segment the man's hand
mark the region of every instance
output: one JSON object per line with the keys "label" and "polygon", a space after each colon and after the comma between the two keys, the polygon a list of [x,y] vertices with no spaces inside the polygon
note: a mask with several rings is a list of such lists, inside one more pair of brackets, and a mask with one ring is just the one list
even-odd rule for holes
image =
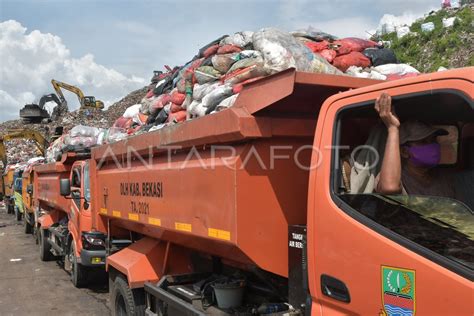
{"label": "man's hand", "polygon": [[378,112],[381,119],[389,130],[394,128],[398,129],[400,126],[400,122],[398,118],[392,109],[392,105],[391,96],[384,92],[377,99],[375,103],[375,110]]}

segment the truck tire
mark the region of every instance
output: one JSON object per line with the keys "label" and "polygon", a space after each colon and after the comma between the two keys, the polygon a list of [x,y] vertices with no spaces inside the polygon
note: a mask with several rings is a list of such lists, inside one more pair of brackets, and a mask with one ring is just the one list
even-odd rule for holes
{"label": "truck tire", "polygon": [[24,217],[24,230],[25,234],[32,234],[33,232],[33,227],[28,221],[28,219],[26,215]]}
{"label": "truck tire", "polygon": [[77,258],[75,254],[75,243],[76,242],[72,241],[69,254],[68,254],[70,262],[71,262],[71,270],[70,274],[71,280],[73,284],[76,288],[80,288],[85,286],[87,282],[87,272],[86,267],[77,262]]}
{"label": "truck tire", "polygon": [[127,282],[124,277],[120,275],[115,278],[112,289],[110,289],[111,297],[111,301],[112,315],[117,316],[144,316],[146,307],[145,304],[145,294],[143,289],[130,289]]}
{"label": "truck tire", "polygon": [[45,232],[45,229],[39,228],[39,245],[40,257],[41,261],[50,261],[54,259],[54,255],[50,252],[51,246],[46,239],[47,239],[47,232]]}

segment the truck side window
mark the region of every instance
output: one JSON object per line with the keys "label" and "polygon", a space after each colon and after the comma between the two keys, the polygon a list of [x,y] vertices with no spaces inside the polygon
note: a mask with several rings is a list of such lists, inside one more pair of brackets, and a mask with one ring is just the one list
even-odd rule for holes
{"label": "truck side window", "polygon": [[81,171],[80,167],[76,167],[73,171],[72,177],[71,188],[71,196],[73,199],[77,207],[80,208],[81,204]]}
{"label": "truck side window", "polygon": [[[378,232],[410,249],[463,275],[474,273],[474,216],[472,199],[455,186],[460,181],[453,181],[454,196],[425,194],[421,193],[414,194],[403,188],[402,192],[395,194],[381,194],[375,189],[383,160],[387,135],[386,127],[382,124],[372,101],[367,103],[349,106],[339,112],[336,122],[336,133],[332,144],[337,148],[333,156],[332,181],[333,196],[342,210]],[[462,136],[463,127],[471,124],[474,120],[474,105],[471,99],[458,92],[441,91],[419,95],[393,98],[393,105],[401,123],[417,120],[445,129],[449,132],[436,141],[441,145],[441,164],[435,167],[441,172],[452,175],[454,179],[472,173],[465,161],[469,152],[459,148],[466,148],[468,138]],[[463,186],[474,186],[474,177],[470,177],[470,185],[464,182]],[[402,176],[401,184],[404,185]]]}

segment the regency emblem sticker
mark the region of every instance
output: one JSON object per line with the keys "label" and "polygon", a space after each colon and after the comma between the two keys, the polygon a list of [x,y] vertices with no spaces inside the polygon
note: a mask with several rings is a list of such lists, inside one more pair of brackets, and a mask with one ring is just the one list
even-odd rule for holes
{"label": "regency emblem sticker", "polygon": [[381,282],[383,310],[380,315],[395,316],[415,316],[415,271],[411,270],[385,266],[381,266]]}

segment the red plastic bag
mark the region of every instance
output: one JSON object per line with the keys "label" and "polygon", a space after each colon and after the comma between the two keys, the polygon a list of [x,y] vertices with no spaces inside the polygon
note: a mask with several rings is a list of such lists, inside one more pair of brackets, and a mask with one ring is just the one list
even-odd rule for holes
{"label": "red plastic bag", "polygon": [[204,52],[204,58],[207,58],[211,56],[216,54],[219,48],[219,47],[218,43],[207,48]]}
{"label": "red plastic bag", "polygon": [[242,51],[242,48],[238,46],[230,44],[229,44],[222,46],[218,48],[217,54],[224,54],[240,52]]}
{"label": "red plastic bag", "polygon": [[236,94],[241,92],[243,88],[244,85],[249,83],[253,82],[262,78],[265,78],[262,76],[258,77],[257,77],[246,80],[233,86],[233,94]]}
{"label": "red plastic bag", "polygon": [[359,52],[351,52],[351,53],[344,55],[336,57],[333,62],[333,65],[339,69],[344,72],[351,66],[355,66],[365,68],[365,67],[369,67],[371,63],[370,61],[366,56]]}
{"label": "red plastic bag", "polygon": [[186,120],[187,115],[187,111],[186,110],[182,110],[174,113],[170,113],[168,117],[167,122],[171,122],[175,121],[178,122],[182,122]]}
{"label": "red plastic bag", "polygon": [[154,96],[153,89],[152,89],[148,91],[146,95],[146,98],[152,98]]}
{"label": "red plastic bag", "polygon": [[130,128],[131,124],[132,126],[133,121],[131,118],[119,117],[115,122],[113,125],[113,127],[116,127],[125,129]]}
{"label": "red plastic bag", "polygon": [[328,48],[329,42],[324,40],[325,41],[319,42],[312,42],[312,41],[304,43],[312,52],[317,53],[318,53]]}
{"label": "red plastic bag", "polygon": [[171,104],[170,112],[173,113],[174,113],[184,110],[181,106],[181,105],[176,104],[174,103]]}
{"label": "red plastic bag", "polygon": [[164,107],[167,103],[171,102],[171,96],[168,94],[161,94],[157,99],[151,106],[151,107],[149,110],[150,113],[153,114]]}
{"label": "red plastic bag", "polygon": [[333,62],[335,57],[337,56],[337,52],[331,49],[325,49],[318,53],[322,56],[322,57],[326,59],[329,63],[332,63]]}
{"label": "red plastic bag", "polygon": [[181,105],[184,101],[186,96],[184,93],[181,93],[176,90],[171,95],[171,102],[177,104],[177,105]]}
{"label": "red plastic bag", "polygon": [[369,48],[377,47],[377,43],[373,41],[361,39],[360,38],[348,37],[350,38],[346,38],[339,40],[334,41],[333,43],[339,46],[339,47],[337,51],[337,55],[342,55],[347,54],[353,52],[362,52],[364,49]]}

